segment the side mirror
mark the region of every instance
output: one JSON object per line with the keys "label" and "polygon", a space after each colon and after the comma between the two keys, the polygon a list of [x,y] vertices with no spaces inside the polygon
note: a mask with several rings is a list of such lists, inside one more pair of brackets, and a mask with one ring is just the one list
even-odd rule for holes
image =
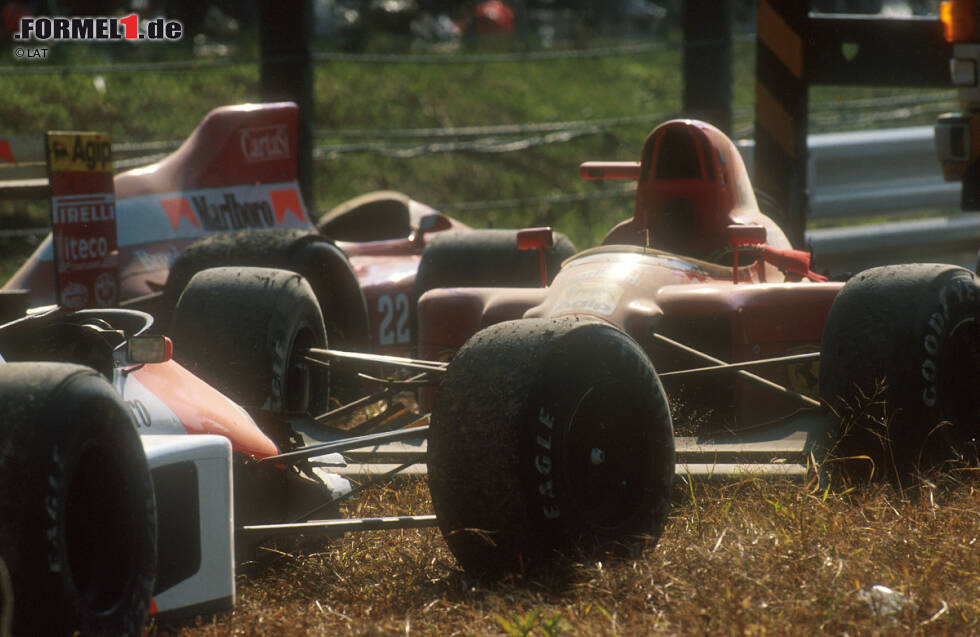
{"label": "side mirror", "polygon": [[554,246],[554,239],[553,232],[551,227],[539,227],[522,229],[517,232],[517,246],[519,250],[538,250],[539,256],[539,264],[542,287],[546,287],[548,280],[545,250]]}
{"label": "side mirror", "polygon": [[765,244],[767,236],[767,232],[764,226],[753,224],[735,224],[727,226],[728,244],[733,248],[733,282],[737,284],[739,282],[738,265],[738,251],[740,246]]}
{"label": "side mirror", "polygon": [[131,337],[128,341],[126,347],[126,353],[127,363],[134,364],[157,363],[167,362],[172,359],[173,346],[172,342],[168,337],[160,335],[140,335]]}

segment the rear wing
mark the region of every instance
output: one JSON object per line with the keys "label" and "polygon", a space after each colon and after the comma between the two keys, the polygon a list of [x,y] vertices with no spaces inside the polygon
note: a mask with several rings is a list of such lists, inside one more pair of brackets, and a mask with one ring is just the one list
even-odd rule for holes
{"label": "rear wing", "polygon": [[9,138],[0,140],[0,165],[4,166],[4,177],[0,191],[4,198],[30,199],[49,198],[54,256],[54,275],[55,297],[60,305],[71,310],[93,307],[110,307],[118,303],[118,250],[111,142],[108,135],[88,132],[50,132],[43,136]]}

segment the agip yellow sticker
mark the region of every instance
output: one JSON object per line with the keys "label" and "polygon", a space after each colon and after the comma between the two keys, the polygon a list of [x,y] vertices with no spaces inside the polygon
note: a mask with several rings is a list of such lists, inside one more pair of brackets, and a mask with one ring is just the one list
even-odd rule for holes
{"label": "agip yellow sticker", "polygon": [[50,172],[113,172],[113,166],[110,136],[99,133],[62,132],[48,132],[47,137],[47,149],[49,168]]}

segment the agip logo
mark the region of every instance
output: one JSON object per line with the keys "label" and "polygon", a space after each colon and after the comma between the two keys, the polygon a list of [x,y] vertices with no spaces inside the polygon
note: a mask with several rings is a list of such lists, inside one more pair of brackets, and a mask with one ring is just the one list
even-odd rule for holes
{"label": "agip logo", "polygon": [[94,133],[52,132],[47,134],[46,140],[51,189],[52,238],[58,295],[62,305],[71,310],[89,306],[110,307],[118,301],[118,249],[111,141],[107,135]]}
{"label": "agip logo", "polygon": [[111,144],[110,138],[106,135],[89,133],[50,133],[47,138],[50,170],[54,172],[73,171],[94,171],[111,173],[113,170]]}
{"label": "agip logo", "polygon": [[247,162],[254,162],[287,159],[291,156],[286,124],[276,125],[243,129],[240,133],[240,140],[243,156]]}

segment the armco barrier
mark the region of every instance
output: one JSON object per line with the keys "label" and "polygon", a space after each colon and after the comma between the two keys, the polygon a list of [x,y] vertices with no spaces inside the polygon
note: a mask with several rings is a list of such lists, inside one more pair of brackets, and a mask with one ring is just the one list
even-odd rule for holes
{"label": "armco barrier", "polygon": [[[932,126],[811,135],[808,139],[809,220],[848,225],[806,231],[806,241],[813,250],[816,268],[834,273],[852,272],[874,266],[914,261],[953,263],[974,268],[980,246],[980,213],[959,213],[961,184],[943,180],[935,153]],[[876,216],[906,214],[935,214],[935,216],[905,221],[861,223]],[[739,145],[751,173],[753,143],[740,141]]]}
{"label": "armco barrier", "polygon": [[[807,181],[809,189],[809,220],[844,220],[874,215],[929,210],[955,210],[959,208],[960,185],[956,182],[944,182],[934,147],[932,126],[915,127],[809,135],[808,140],[808,156]],[[738,145],[752,173],[753,141],[740,141]]]}
{"label": "armco barrier", "polygon": [[854,225],[808,230],[805,239],[813,251],[815,268],[819,271],[826,269],[834,274],[859,271],[873,266],[912,262],[936,262],[957,264],[971,269],[975,267],[980,246],[980,213],[963,213],[951,216],[862,225]]}

